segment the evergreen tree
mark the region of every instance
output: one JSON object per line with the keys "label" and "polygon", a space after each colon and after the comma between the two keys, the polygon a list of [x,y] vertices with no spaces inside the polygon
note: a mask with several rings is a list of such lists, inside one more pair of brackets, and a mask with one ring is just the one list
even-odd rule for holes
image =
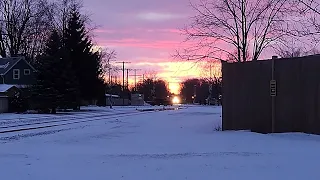
{"label": "evergreen tree", "polygon": [[67,29],[64,33],[64,39],[66,48],[69,52],[70,58],[72,62],[72,66],[75,71],[76,75],[79,80],[79,87],[81,94],[81,99],[87,100],[98,99],[104,91],[104,87],[102,77],[101,79],[102,72],[100,64],[101,57],[99,53],[92,50],[93,44],[89,37],[84,22],[81,18],[81,15],[77,9],[73,8],[71,11]]}
{"label": "evergreen tree", "polygon": [[37,77],[37,82],[33,89],[34,100],[36,101],[40,109],[46,110],[50,108],[52,113],[55,113],[57,107],[66,108],[70,107],[74,107],[78,101],[78,97],[77,80],[72,68],[68,53],[63,47],[62,41],[58,33],[55,30],[51,35],[46,45],[45,54],[42,56],[37,68],[38,72]]}

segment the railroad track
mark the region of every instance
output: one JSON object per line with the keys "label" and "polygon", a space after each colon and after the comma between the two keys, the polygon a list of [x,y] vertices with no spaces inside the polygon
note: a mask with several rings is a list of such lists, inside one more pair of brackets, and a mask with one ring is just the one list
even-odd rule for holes
{"label": "railroad track", "polygon": [[[16,118],[2,119],[1,117],[0,124],[0,128],[4,126],[2,125],[19,124],[24,123],[39,122],[43,122],[47,120],[51,121],[54,120],[64,119],[68,118],[69,119],[73,119],[81,117],[90,117],[94,115],[114,115],[114,113],[107,112],[103,112],[99,111],[101,112],[91,112],[75,114],[54,115],[48,116],[50,115],[46,115],[39,117],[30,117]],[[120,112],[116,114],[122,114],[130,112],[136,112],[134,111],[129,111],[125,112]]]}
{"label": "railroad track", "polygon": [[116,118],[126,117],[134,115],[153,113],[149,111],[147,112],[140,112],[134,111],[136,112],[128,112],[113,114],[101,114],[94,116],[85,116],[75,117],[71,119],[67,117],[64,119],[55,120],[51,121],[47,121],[32,123],[19,124],[10,126],[0,126],[0,134],[12,133],[13,132],[19,132],[32,130],[49,128],[54,127],[63,126],[88,122],[104,120]]}

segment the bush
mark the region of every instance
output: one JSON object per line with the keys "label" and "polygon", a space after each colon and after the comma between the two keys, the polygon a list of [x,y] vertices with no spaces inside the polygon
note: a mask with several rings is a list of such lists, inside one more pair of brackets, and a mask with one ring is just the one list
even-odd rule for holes
{"label": "bush", "polygon": [[27,98],[23,97],[24,96],[20,93],[18,93],[13,97],[9,98],[9,111],[12,112],[22,113],[28,110],[28,103]]}

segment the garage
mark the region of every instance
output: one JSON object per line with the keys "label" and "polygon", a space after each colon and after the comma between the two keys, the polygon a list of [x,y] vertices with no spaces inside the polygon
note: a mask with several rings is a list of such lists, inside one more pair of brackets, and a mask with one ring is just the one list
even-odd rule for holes
{"label": "garage", "polygon": [[0,96],[0,113],[3,113],[8,112],[9,108],[9,106],[8,108],[9,104],[8,97],[6,96]]}
{"label": "garage", "polygon": [[9,112],[9,98],[14,96],[16,93],[20,91],[15,85],[1,84],[0,85],[0,113],[5,113]]}

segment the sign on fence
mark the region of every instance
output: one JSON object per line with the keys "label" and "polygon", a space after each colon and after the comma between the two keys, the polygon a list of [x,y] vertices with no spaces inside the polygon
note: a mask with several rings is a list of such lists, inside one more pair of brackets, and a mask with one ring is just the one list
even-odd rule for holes
{"label": "sign on fence", "polygon": [[270,95],[271,97],[275,97],[276,95],[276,80],[271,80],[270,83]]}

